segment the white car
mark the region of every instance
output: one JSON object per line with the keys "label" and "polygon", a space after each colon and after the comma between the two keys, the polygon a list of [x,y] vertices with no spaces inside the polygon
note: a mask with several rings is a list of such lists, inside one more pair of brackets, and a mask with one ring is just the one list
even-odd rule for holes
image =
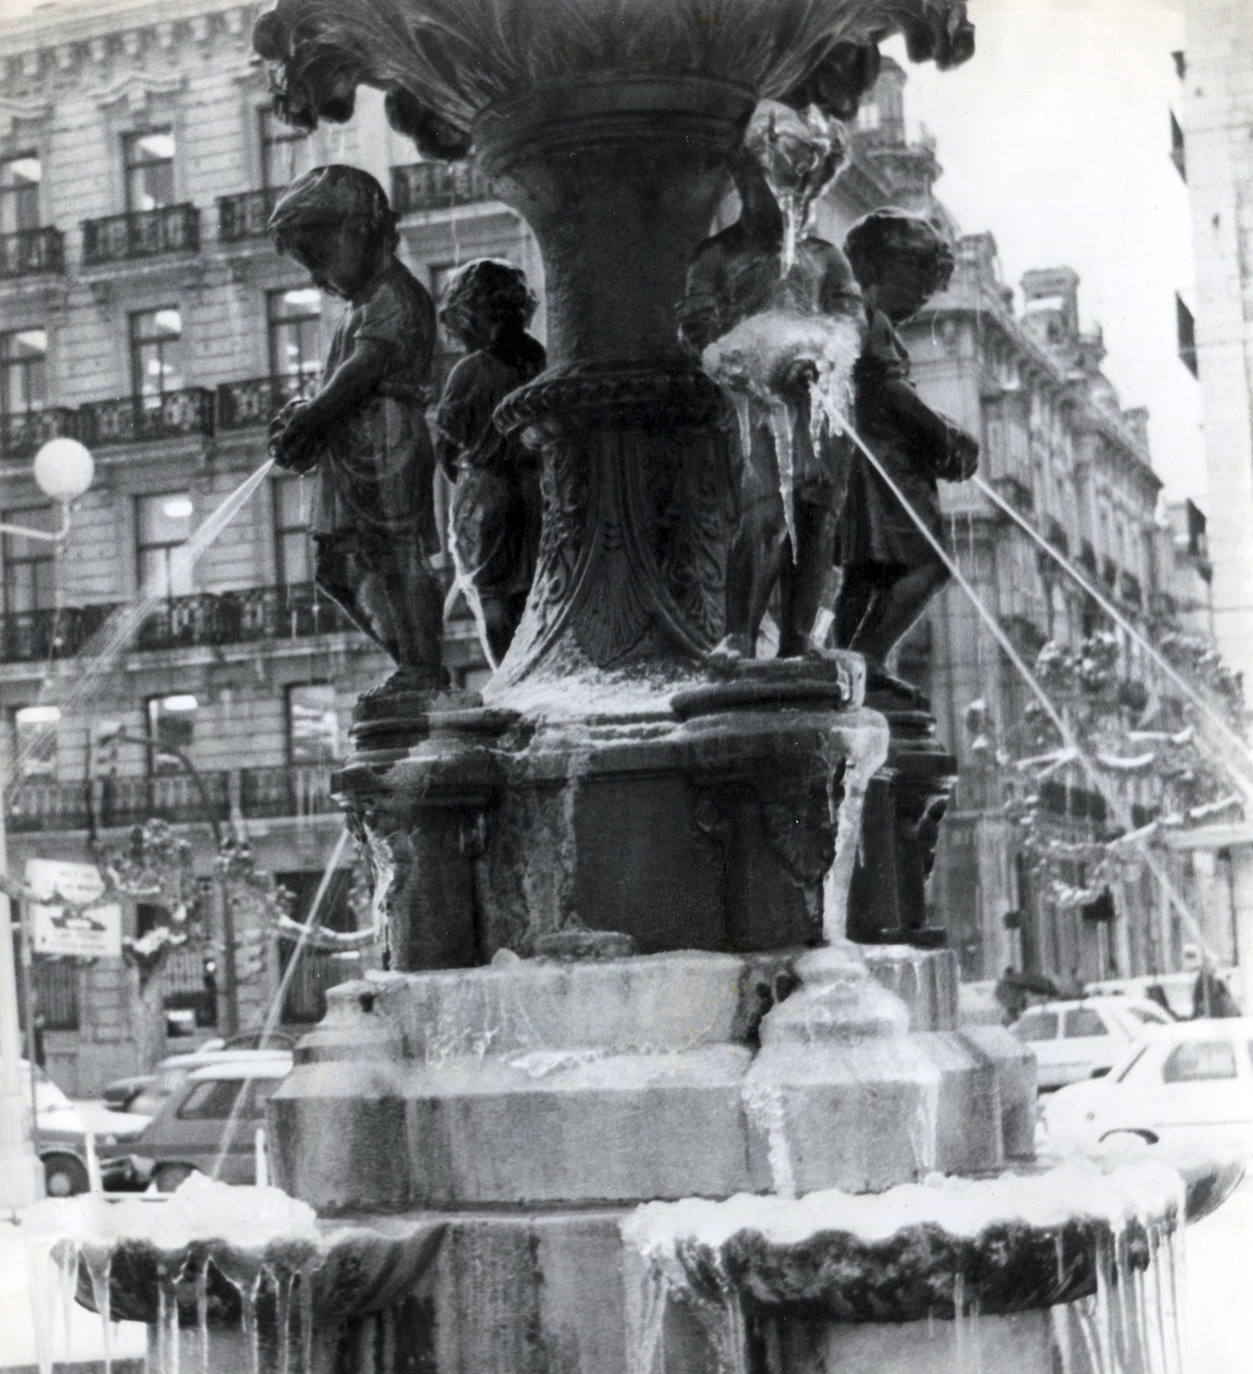
{"label": "white car", "polygon": [[1209,1147],[1234,1147],[1253,1158],[1253,1017],[1182,1022],[1148,1034],[1131,1046],[1106,1077],[1062,1088],[1042,1103],[1041,1148],[1051,1154],[1089,1153],[1103,1145],[1129,1143],[1132,1135],[1149,1144],[1193,1143]]}
{"label": "white car", "polygon": [[[69,1099],[41,1068],[36,1068],[33,1075],[34,1119],[34,1147],[44,1167],[47,1196],[62,1197],[86,1191],[89,1185],[86,1138],[89,1131],[96,1135],[100,1144],[133,1138],[144,1128],[146,1117],[126,1117],[97,1108],[88,1114]],[[28,1062],[24,1060],[19,1062],[24,1082],[31,1071]]]}
{"label": "white car", "polygon": [[1148,1028],[1174,1025],[1172,1017],[1154,1002],[1122,996],[1110,996],[1045,1002],[1029,1008],[1009,1029],[1034,1051],[1037,1061],[1037,1087],[1042,1091],[1051,1091],[1110,1069],[1122,1056],[1127,1046]]}
{"label": "white car", "polygon": [[[1123,979],[1112,979],[1086,984],[1084,990],[1086,996],[1104,996],[1123,995],[1140,999],[1148,998],[1148,989],[1156,985],[1164,997],[1171,1013],[1178,1019],[1189,1019],[1193,1016],[1194,993],[1198,970],[1146,975]],[[1232,968],[1218,969],[1218,975],[1234,999],[1239,1002],[1236,991],[1239,981],[1239,970]]]}

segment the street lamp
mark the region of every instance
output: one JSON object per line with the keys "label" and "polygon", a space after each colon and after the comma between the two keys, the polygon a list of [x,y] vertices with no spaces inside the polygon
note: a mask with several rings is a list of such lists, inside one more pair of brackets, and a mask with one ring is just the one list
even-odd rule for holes
{"label": "street lamp", "polygon": [[[0,1206],[16,1208],[38,1199],[43,1193],[43,1170],[33,1145],[32,1101],[21,1071],[21,1047],[16,970],[14,960],[10,901],[6,893],[0,890]],[[42,446],[33,460],[33,477],[40,490],[61,505],[61,519],[57,531],[43,531],[0,522],[0,532],[60,544],[67,538],[70,526],[70,503],[87,492],[95,466],[89,450],[75,439],[57,438]],[[7,800],[0,796],[0,872],[8,873],[5,822]],[[7,740],[0,736],[0,755],[6,752]],[[0,777],[7,777],[7,766],[0,769]]]}

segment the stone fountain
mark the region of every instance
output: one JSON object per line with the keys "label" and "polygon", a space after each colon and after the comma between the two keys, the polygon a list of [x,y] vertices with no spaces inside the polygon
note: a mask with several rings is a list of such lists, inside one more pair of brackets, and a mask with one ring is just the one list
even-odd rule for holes
{"label": "stone fountain", "polygon": [[[359,84],[384,88],[393,122],[436,156],[475,154],[496,190],[536,231],[546,265],[549,367],[496,411],[541,456],[544,522],[534,589],[510,651],[484,694],[408,691],[363,698],[338,792],[369,859],[392,950],[390,972],[338,988],[270,1109],[278,1182],[345,1232],[307,1339],[318,1369],[443,1374],[689,1374],[772,1369],[954,1367],[930,1322],[952,1318],[986,1345],[986,1369],[1051,1370],[1056,1336],[1045,1309],[1109,1290],[1104,1273],[1139,1274],[1187,1205],[1158,1180],[1127,1225],[1098,1208],[952,1239],[941,1219],[921,1220],[889,1254],[839,1207],[940,1174],[987,1180],[1032,1167],[1035,1077],[1029,1056],[999,1029],[957,1029],[954,961],[922,920],[922,881],[953,766],[919,711],[892,723],[865,705],[862,664],[854,654],[711,669],[707,656],[722,634],[729,475],[718,388],[678,345],[675,316],[689,263],[727,183],[727,160],[757,102],[811,87],[854,108],[880,40],[902,31],[912,58],[950,66],[970,56],[973,36],[958,0],[283,0],[258,25],[257,47],[275,71],[279,110],[298,122],[347,118]],[[151,1317],[153,1281],[134,1256],[114,1310]],[[649,1222],[653,1207],[686,1199],[732,1212]],[[292,1343],[261,1342],[259,1362],[285,1370]],[[794,1213],[814,1196],[816,1234],[800,1243]],[[221,1368],[243,1362],[218,1324]],[[789,1214],[736,1212],[745,1194]],[[710,1304],[733,1315],[721,1326],[699,1320]]]}

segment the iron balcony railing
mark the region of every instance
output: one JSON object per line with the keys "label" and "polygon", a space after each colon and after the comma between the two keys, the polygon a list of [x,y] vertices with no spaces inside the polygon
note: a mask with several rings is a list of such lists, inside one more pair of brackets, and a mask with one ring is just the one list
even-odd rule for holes
{"label": "iron balcony railing", "polygon": [[[248,642],[285,640],[355,630],[341,610],[310,583],[178,596],[161,603],[136,631],[136,647],[144,651]],[[117,607],[114,603],[29,611],[0,616],[0,662],[32,662],[68,658],[79,652]]]}
{"label": "iron balcony railing", "polygon": [[217,200],[219,242],[230,243],[264,236],[269,218],[278,199],[286,188],[280,187],[255,190],[221,197]]}
{"label": "iron balcony railing", "polygon": [[214,431],[213,392],[206,388],[191,387],[150,397],[123,397],[93,402],[80,407],[80,438],[90,447],[141,442],[190,435],[211,435]]}
{"label": "iron balcony railing", "polygon": [[175,824],[222,822],[228,819],[236,803],[245,818],[264,819],[330,814],[337,810],[330,791],[331,765],[280,765],[237,770],[199,771],[194,777],[185,771],[101,777],[73,782],[42,778],[23,778],[10,791],[8,825],[14,832],[25,833],[128,826],[159,818]]}
{"label": "iron balcony railing", "polygon": [[166,600],[142,624],[137,635],[138,648],[151,650],[291,639],[350,630],[354,628],[334,602],[319,594],[311,582],[182,596]]}
{"label": "iron balcony railing", "polygon": [[240,778],[240,807],[245,816],[259,819],[303,816],[330,813],[338,810],[331,796],[330,785],[331,767],[316,765],[282,765],[270,767],[256,767],[242,770]]}
{"label": "iron balcony railing", "polygon": [[42,274],[64,272],[64,244],[62,231],[50,226],[0,234],[0,278],[12,278]]}
{"label": "iron balcony railing", "polygon": [[23,458],[32,456],[47,440],[61,436],[77,437],[80,420],[76,411],[61,406],[46,409],[0,416],[0,455],[6,458]]}
{"label": "iron balcony railing", "polygon": [[198,251],[200,244],[199,210],[189,202],[146,211],[134,211],[107,217],[85,220],[83,226],[84,263],[88,266],[173,253]]}
{"label": "iron balcony railing", "polygon": [[69,658],[79,653],[116,607],[114,602],[80,607],[48,608],[0,615],[0,662],[35,662]]}
{"label": "iron balcony railing", "polygon": [[217,406],[218,426],[223,432],[266,425],[287,402],[297,397],[310,396],[316,391],[320,382],[320,373],[308,373],[283,377],[262,377],[220,384],[217,390]]}
{"label": "iron balcony railing", "polygon": [[392,205],[398,214],[405,215],[494,199],[491,183],[473,159],[454,163],[434,161],[392,167]]}

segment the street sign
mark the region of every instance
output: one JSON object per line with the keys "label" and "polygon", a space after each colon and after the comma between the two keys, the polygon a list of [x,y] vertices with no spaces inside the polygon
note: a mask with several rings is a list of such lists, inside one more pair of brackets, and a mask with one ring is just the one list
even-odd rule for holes
{"label": "street sign", "polygon": [[[102,903],[84,907],[27,902],[30,924],[31,946],[34,952],[90,958],[120,956],[122,915],[118,903]],[[93,902],[104,893],[104,881],[95,865],[43,859],[27,859],[25,867],[26,886],[39,895],[55,893],[77,904]]]}

